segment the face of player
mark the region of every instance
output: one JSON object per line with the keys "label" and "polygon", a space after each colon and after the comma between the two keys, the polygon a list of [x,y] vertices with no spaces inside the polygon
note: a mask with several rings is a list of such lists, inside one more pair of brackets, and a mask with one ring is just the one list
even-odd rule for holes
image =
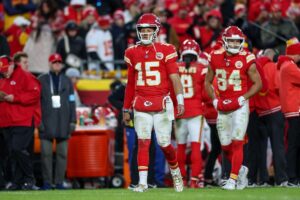
{"label": "face of player", "polygon": [[50,64],[50,70],[55,73],[59,73],[61,71],[62,67],[62,63],[59,61],[55,61],[51,63]]}
{"label": "face of player", "polygon": [[140,28],[139,31],[139,36],[142,43],[146,45],[151,44],[154,38],[153,38],[155,30],[156,29],[149,27],[145,27],[147,28]]}
{"label": "face of player", "polygon": [[243,44],[242,45],[243,41],[244,40],[238,39],[226,39],[227,45],[227,50],[229,53],[234,54],[238,53],[241,49]]}

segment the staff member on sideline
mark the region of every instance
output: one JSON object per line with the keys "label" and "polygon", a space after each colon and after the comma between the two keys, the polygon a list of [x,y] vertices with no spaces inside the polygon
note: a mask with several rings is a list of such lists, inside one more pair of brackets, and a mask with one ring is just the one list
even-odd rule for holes
{"label": "staff member on sideline", "polygon": [[0,127],[1,131],[4,135],[5,140],[8,150],[8,155],[11,162],[12,170],[12,184],[8,189],[14,190],[21,189],[30,190],[38,188],[34,184],[33,168],[28,149],[32,139],[34,126],[34,112],[40,99],[40,85],[37,79],[28,72],[24,71],[19,65],[11,61],[10,57],[2,56],[0,59],[0,73],[4,78],[0,79],[0,106],[1,110],[0,115]]}
{"label": "staff member on sideline", "polygon": [[54,181],[56,189],[64,189],[63,183],[65,175],[67,158],[68,140],[71,134],[75,129],[76,121],[75,98],[73,85],[70,79],[61,73],[62,67],[62,59],[60,55],[55,53],[49,56],[49,65],[50,69],[49,73],[44,74],[39,77],[42,88],[41,96],[42,122],[40,128],[41,150],[42,173],[44,184],[42,189],[46,190],[52,188],[53,179],[52,160],[52,145],[54,138],[56,141],[56,156],[55,177]]}

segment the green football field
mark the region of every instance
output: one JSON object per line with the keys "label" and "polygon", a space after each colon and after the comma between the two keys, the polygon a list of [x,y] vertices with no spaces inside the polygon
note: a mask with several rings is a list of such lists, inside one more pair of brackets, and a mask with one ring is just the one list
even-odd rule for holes
{"label": "green football field", "polygon": [[124,189],[108,189],[86,190],[43,191],[31,191],[9,192],[0,192],[0,200],[101,200],[105,199],[110,200],[179,200],[216,200],[220,199],[237,200],[264,200],[262,199],[271,200],[300,200],[300,188],[258,188],[254,189],[246,189],[242,191],[226,191],[219,189],[186,189],[181,193],[177,193],[172,189],[151,189],[144,193],[137,193]]}

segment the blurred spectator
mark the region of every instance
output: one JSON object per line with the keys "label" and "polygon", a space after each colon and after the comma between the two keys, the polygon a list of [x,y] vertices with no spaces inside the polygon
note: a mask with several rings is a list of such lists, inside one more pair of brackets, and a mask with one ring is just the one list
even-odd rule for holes
{"label": "blurred spectator", "polygon": [[119,9],[123,9],[124,7],[123,1],[121,0],[91,0],[87,0],[88,4],[93,5],[96,9],[98,13],[101,13],[101,15],[105,15],[113,13],[117,10]]}
{"label": "blurred spectator", "polygon": [[29,58],[29,71],[37,75],[48,72],[48,55],[50,55],[54,48],[57,38],[61,33],[63,29],[63,19],[62,12],[58,10],[56,2],[53,0],[42,0],[37,10],[32,18],[32,22],[31,25],[33,29],[29,38],[23,50],[23,51],[27,53]]}
{"label": "blurred spectator", "polygon": [[22,51],[28,39],[31,29],[29,28],[30,22],[30,21],[25,18],[21,16],[19,16],[15,18],[13,25],[8,28],[5,32],[6,37],[7,37],[11,52],[11,55],[13,55],[17,52]]}
{"label": "blurred spectator", "polygon": [[138,0],[123,0],[123,1],[125,5],[124,18],[125,24],[126,24],[133,21],[133,20],[137,20],[136,19],[140,13],[140,10],[138,6]]}
{"label": "blurred spectator", "polygon": [[163,7],[156,7],[153,12],[155,15],[159,17],[161,24],[160,30],[157,37],[158,42],[168,43],[173,44],[176,48],[177,50],[179,47],[179,40],[177,35],[175,31],[172,27],[167,21],[167,13]]}
{"label": "blurred spectator", "polygon": [[97,20],[97,24],[96,22],[88,33],[86,37],[86,46],[88,54],[88,57],[91,62],[89,62],[89,67],[88,65],[89,70],[99,70],[99,63],[101,63],[100,65],[103,70],[110,70],[108,71],[114,70],[114,66],[113,63],[102,63],[100,62],[113,61],[113,54],[114,56],[113,46],[112,35],[109,29],[111,25],[111,18],[107,15],[105,16],[100,16]]}
{"label": "blurred spectator", "polygon": [[[61,73],[62,67],[62,57],[58,54],[53,54],[49,56],[49,65],[50,71],[40,76],[39,78],[42,88],[41,98],[42,116],[42,122],[39,128],[39,134],[41,141],[41,156],[43,183],[42,189],[47,190],[52,188],[52,182],[57,189],[64,189],[63,183],[66,170],[67,158],[68,140],[72,132],[75,130],[76,122],[75,97],[73,85],[70,79]],[[56,142],[56,152],[55,177],[53,182],[53,157],[52,159],[53,153],[52,149],[54,138]]]}
{"label": "blurred spectator", "polygon": [[0,55],[5,55],[9,56],[10,54],[10,48],[8,43],[6,37],[1,34],[0,35]]}
{"label": "blurred spectator", "polygon": [[181,43],[186,39],[187,39],[191,37],[187,34],[187,30],[192,23],[193,23],[193,19],[189,16],[187,11],[185,7],[180,7],[178,13],[178,14],[173,17],[168,21],[174,29],[176,32],[179,38],[179,43]]}
{"label": "blurred spectator", "polygon": [[65,65],[63,69],[63,71],[64,71],[71,67],[79,68],[83,66],[83,62],[81,61],[86,60],[86,50],[85,43],[84,39],[79,36],[78,33],[78,26],[74,21],[70,21],[66,23],[65,28],[65,33],[62,39],[60,39],[57,45],[57,47],[56,52],[62,56],[63,62]]}
{"label": "blurred spectator", "polygon": [[[245,26],[242,27],[245,34],[251,42],[253,47],[257,49],[262,49],[265,47],[264,46],[261,41],[261,26],[268,20],[269,14],[267,10],[267,7],[263,4],[258,4],[260,5],[257,9],[257,6],[254,14],[256,15],[252,17],[253,21],[248,18],[247,24],[248,25],[244,24]],[[253,9],[252,7],[250,4],[250,8]],[[257,3],[261,3],[260,1]]]}
{"label": "blurred spectator", "polygon": [[92,6],[86,6],[83,11],[83,20],[81,24],[80,23],[79,35],[84,39],[85,39],[88,32],[91,28],[92,26],[96,21],[98,17],[98,14],[96,8]]}
{"label": "blurred spectator", "polygon": [[292,0],[292,1],[287,11],[287,13],[286,13],[288,17],[292,20],[293,20],[296,25],[299,31],[300,25],[300,1],[298,0]]}
{"label": "blurred spectator", "polygon": [[0,68],[0,72],[4,78],[0,79],[0,105],[1,109],[0,116],[0,128],[5,140],[8,150],[8,155],[11,166],[12,174],[12,183],[8,189],[13,190],[23,189],[26,190],[33,190],[37,189],[33,174],[33,167],[30,155],[29,146],[32,141],[35,121],[34,114],[35,109],[40,97],[40,85],[37,79],[29,73],[25,71],[18,65],[12,62],[10,58],[6,56],[2,56],[0,59],[1,64]]}
{"label": "blurred spectator", "polygon": [[300,44],[297,39],[293,39],[288,41],[288,45],[286,49],[286,56],[280,56],[278,60],[278,67],[280,70],[280,85],[279,89],[280,95],[280,101],[284,115],[288,122],[288,131],[287,136],[288,140],[287,157],[287,172],[289,180],[288,185],[292,187],[296,187],[299,182],[300,177],[299,176],[300,169],[298,165],[299,163],[299,152],[300,142],[299,138],[300,124],[300,118],[299,109],[300,101],[299,97],[300,93],[300,71],[299,67],[300,59]]}
{"label": "blurred spectator", "polygon": [[220,34],[222,30],[222,16],[220,11],[218,10],[211,10],[205,14],[205,20],[207,24],[204,26],[199,26],[197,25],[193,27],[190,27],[188,31],[195,39],[200,46],[202,50],[208,53],[211,51],[217,40],[220,36]]}
{"label": "blurred spectator", "polygon": [[138,16],[135,18],[130,22],[125,24],[126,36],[127,47],[129,47],[135,45],[137,41],[137,39],[136,24],[138,17]]}
{"label": "blurred spectator", "polygon": [[4,8],[8,15],[12,15],[23,14],[28,12],[32,12],[36,10],[36,6],[33,2],[32,0],[22,0],[24,1],[16,0],[3,0]]}
{"label": "blurred spectator", "polygon": [[222,14],[223,20],[223,25],[224,27],[228,26],[230,19],[234,18],[234,0],[215,0],[216,5],[219,6],[219,9]]}
{"label": "blurred spectator", "polygon": [[83,10],[86,5],[86,0],[71,0],[69,6],[65,7],[64,12],[65,21],[71,21],[69,20],[75,21],[78,25],[82,22],[83,18]]}
{"label": "blurred spectator", "polygon": [[278,50],[280,54],[283,54],[285,49],[285,41],[290,38],[295,37],[299,37],[299,32],[297,28],[293,22],[291,20],[282,18],[282,9],[280,4],[278,3],[273,3],[271,6],[270,10],[271,18],[264,24],[263,24],[261,32],[261,41],[265,48],[274,48]]}
{"label": "blurred spectator", "polygon": [[78,69],[74,68],[70,68],[66,70],[66,73],[65,73],[68,78],[70,78],[73,85],[75,98],[75,103],[76,107],[79,107],[84,105],[81,102],[79,94],[78,96],[77,88],[77,84],[80,77],[80,73]]}
{"label": "blurred spectator", "polygon": [[28,71],[29,66],[28,63],[28,55],[26,53],[22,52],[18,52],[14,54],[13,61],[20,66],[21,66],[24,71]]}
{"label": "blurred spectator", "polygon": [[0,32],[3,32],[4,26],[4,7],[2,2],[0,2]]}
{"label": "blurred spectator", "polygon": [[[113,40],[113,49],[115,50],[114,53],[114,60],[123,60],[125,51],[126,47],[127,49],[126,33],[124,21],[124,14],[122,10],[118,10],[114,12],[113,18],[114,22],[112,24],[111,28],[111,32]],[[120,67],[126,69],[126,65],[124,63],[123,65],[119,64],[118,64],[120,69]]]}

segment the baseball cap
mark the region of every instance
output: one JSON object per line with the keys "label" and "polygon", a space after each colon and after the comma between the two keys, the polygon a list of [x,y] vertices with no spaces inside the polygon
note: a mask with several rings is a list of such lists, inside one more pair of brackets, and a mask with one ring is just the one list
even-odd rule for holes
{"label": "baseball cap", "polygon": [[0,59],[0,73],[5,73],[7,72],[9,67],[11,63],[11,61],[10,57],[6,56],[1,56]]}
{"label": "baseball cap", "polygon": [[55,54],[51,54],[49,57],[49,62],[51,62],[52,63],[57,61],[62,62],[62,57],[57,53],[53,53]]}

